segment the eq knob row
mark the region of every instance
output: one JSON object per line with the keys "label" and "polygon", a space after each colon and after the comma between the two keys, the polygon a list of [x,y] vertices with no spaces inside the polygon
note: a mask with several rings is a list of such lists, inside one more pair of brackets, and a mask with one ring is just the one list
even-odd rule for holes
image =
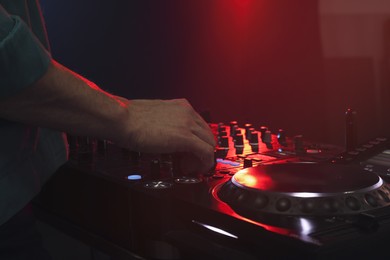
{"label": "eq knob row", "polygon": [[[259,131],[256,131],[252,124],[246,123],[243,129],[239,128],[237,121],[231,121],[229,124],[229,128],[222,123],[218,124],[218,137],[221,148],[222,147],[228,148],[229,143],[228,140],[228,136],[232,137],[236,145],[243,145],[243,136],[248,141],[250,145],[257,145],[259,142],[259,134],[262,142],[266,144],[272,144],[272,132],[265,126],[260,127]],[[287,140],[284,129],[279,129],[277,135],[278,142],[283,146],[287,146]]]}

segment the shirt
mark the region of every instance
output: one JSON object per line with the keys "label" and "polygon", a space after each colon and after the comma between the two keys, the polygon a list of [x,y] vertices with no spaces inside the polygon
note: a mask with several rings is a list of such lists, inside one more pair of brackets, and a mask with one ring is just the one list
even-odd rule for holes
{"label": "shirt", "polygon": [[[59,167],[67,161],[67,145],[65,135],[59,132],[43,128],[33,127],[19,123],[6,120],[0,118],[0,226],[25,206],[34,196],[38,194],[42,186]],[[16,94],[31,85],[45,74],[50,63],[51,58],[38,0],[0,0],[0,100]]]}

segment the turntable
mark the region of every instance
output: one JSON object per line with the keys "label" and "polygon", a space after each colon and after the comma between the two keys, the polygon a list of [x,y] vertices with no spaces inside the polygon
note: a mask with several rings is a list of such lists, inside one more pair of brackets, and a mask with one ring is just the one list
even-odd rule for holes
{"label": "turntable", "polygon": [[64,220],[63,226],[68,227],[67,222],[91,233],[90,238],[98,237],[115,245],[147,258],[158,259],[253,259],[297,258],[301,259],[366,257],[368,258],[390,256],[387,244],[390,240],[390,191],[388,169],[389,156],[387,139],[378,138],[351,151],[343,152],[344,148],[304,141],[300,135],[289,139],[280,130],[277,136],[263,128],[254,132],[250,126],[241,129],[234,125],[213,124],[212,127],[219,145],[216,154],[216,167],[210,172],[193,177],[182,176],[172,156],[153,154],[142,154],[121,149],[109,143],[99,150],[99,143],[79,142],[79,146],[71,146],[71,161],[54,176],[36,201],[36,207]]}
{"label": "turntable", "polygon": [[250,218],[257,219],[266,213],[282,215],[317,216],[336,215],[355,214],[390,205],[389,186],[378,176],[362,169],[355,165],[340,165],[325,163],[292,163],[288,164],[261,165],[244,169],[238,172],[227,182],[220,187],[217,193],[218,197],[236,210],[250,216]]}

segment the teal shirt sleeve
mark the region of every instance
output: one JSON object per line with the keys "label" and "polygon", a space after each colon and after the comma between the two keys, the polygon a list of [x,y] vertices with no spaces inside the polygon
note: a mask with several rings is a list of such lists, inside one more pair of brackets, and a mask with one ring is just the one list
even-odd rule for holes
{"label": "teal shirt sleeve", "polygon": [[0,90],[0,100],[16,94],[24,88],[29,86],[43,76],[47,69],[50,63],[51,57],[47,50],[43,46],[20,17],[11,15],[8,14],[0,4]]}

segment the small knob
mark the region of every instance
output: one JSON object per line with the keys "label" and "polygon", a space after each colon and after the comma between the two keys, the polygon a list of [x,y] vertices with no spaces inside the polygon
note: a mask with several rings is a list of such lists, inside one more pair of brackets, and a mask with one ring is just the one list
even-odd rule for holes
{"label": "small knob", "polygon": [[243,146],[244,144],[243,136],[242,134],[238,134],[236,135],[234,141],[235,139],[235,146]]}
{"label": "small knob", "polygon": [[220,139],[220,147],[227,148],[229,148],[229,140],[227,136],[222,136]]}
{"label": "small knob", "polygon": [[244,125],[245,132],[245,136],[247,140],[249,135],[250,134],[250,130],[248,129],[253,128],[252,124],[248,123]]}
{"label": "small knob", "polygon": [[241,132],[241,129],[240,131],[238,125],[235,125],[231,127],[230,132],[230,136],[234,137],[235,135]]}
{"label": "small knob", "polygon": [[257,131],[253,131],[250,133],[250,137],[249,141],[250,145],[257,145],[259,142],[258,132]]}
{"label": "small knob", "polygon": [[269,128],[265,126],[261,126],[260,129],[261,138],[264,143],[264,139],[265,133],[268,129]]}
{"label": "small knob", "polygon": [[218,125],[218,131],[219,133],[223,131],[226,131],[226,126],[224,125]]}
{"label": "small knob", "polygon": [[271,131],[267,130],[262,137],[263,142],[268,144],[271,143],[272,143],[272,136]]}
{"label": "small knob", "polygon": [[219,138],[220,137],[225,136],[227,136],[227,132],[226,131],[222,131],[218,133]]}
{"label": "small knob", "polygon": [[279,129],[278,132],[277,136],[278,140],[279,143],[283,145],[287,144],[286,143],[286,137],[285,133],[283,129]]}

